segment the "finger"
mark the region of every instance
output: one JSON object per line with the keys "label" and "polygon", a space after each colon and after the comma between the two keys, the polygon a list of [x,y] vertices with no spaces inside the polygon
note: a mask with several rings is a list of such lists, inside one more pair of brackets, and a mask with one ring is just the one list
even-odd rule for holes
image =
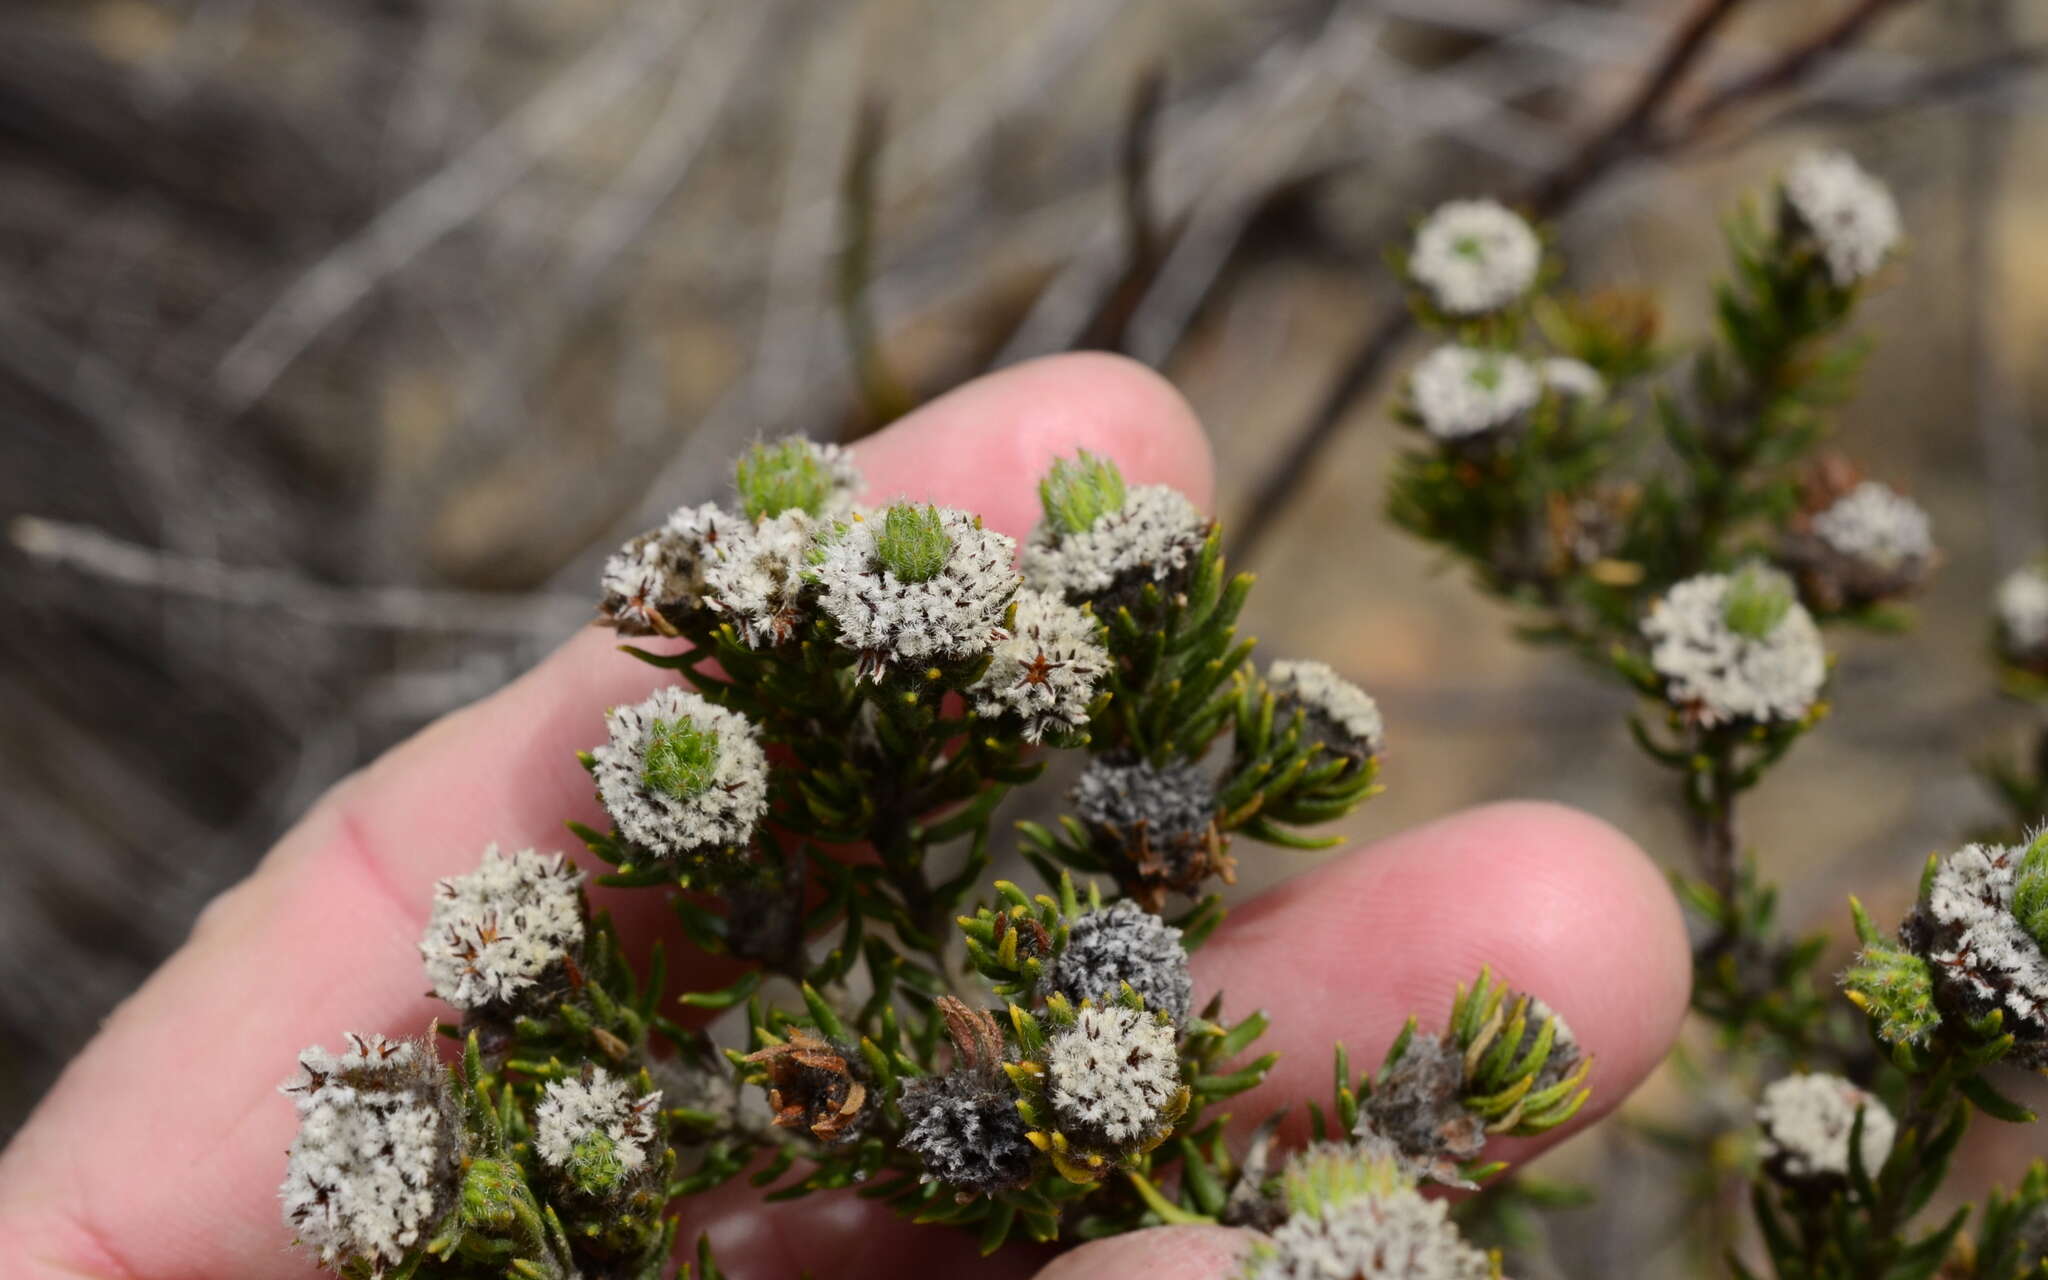
{"label": "finger", "polygon": [[1317,1101],[1328,1114],[1332,1099],[1331,1045],[1346,1043],[1355,1069],[1376,1065],[1411,1013],[1423,1029],[1445,1027],[1456,986],[1489,966],[1496,977],[1551,1004],[1594,1058],[1591,1102],[1575,1121],[1539,1139],[1498,1144],[1488,1153],[1518,1158],[1547,1146],[1618,1105],[1667,1053],[1689,1003],[1690,959],[1679,909],[1661,873],[1616,829],[1576,810],[1541,803],[1506,803],[1471,810],[1375,843],[1277,887],[1232,913],[1194,959],[1198,1001],[1223,990],[1226,1018],[1267,1009],[1275,1031],[1254,1050],[1278,1049],[1280,1061],[1262,1085],[1231,1105],[1242,1123],[1253,1123],[1283,1105],[1292,1109],[1282,1133],[1299,1139],[1306,1131],[1305,1101]]}
{"label": "finger", "polygon": [[[639,697],[669,678],[615,652],[609,636],[585,632],[501,693],[439,722],[329,793],[244,882],[206,912],[190,940],[116,1014],[59,1082],[0,1161],[0,1250],[18,1237],[21,1255],[98,1274],[295,1274],[303,1265],[286,1257],[273,1196],[293,1118],[272,1092],[302,1046],[353,1029],[405,1032],[425,1028],[441,1007],[425,996],[415,947],[434,879],[472,868],[483,845],[561,847],[564,818],[602,821],[573,752],[601,738],[603,708]],[[968,385],[909,416],[859,450],[875,497],[908,496],[979,509],[1003,532],[1027,531],[1035,481],[1054,456],[1082,447],[1116,458],[1133,480],[1171,483],[1206,503],[1210,483],[1206,445],[1184,402],[1153,374],[1113,356],[1068,356],[1026,364]]]}
{"label": "finger", "polygon": [[1035,1280],[1120,1280],[1141,1275],[1146,1280],[1221,1280],[1238,1275],[1249,1233],[1222,1227],[1175,1226],[1152,1228],[1085,1244],[1055,1259],[1036,1274]]}

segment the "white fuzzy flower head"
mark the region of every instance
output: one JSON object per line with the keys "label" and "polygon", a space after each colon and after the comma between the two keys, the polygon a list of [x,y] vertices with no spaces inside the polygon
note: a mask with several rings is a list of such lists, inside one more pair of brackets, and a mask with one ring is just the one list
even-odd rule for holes
{"label": "white fuzzy flower head", "polygon": [[736,464],[735,487],[742,509],[749,518],[760,522],[793,511],[815,518],[829,519],[849,513],[865,482],[850,452],[838,445],[815,442],[800,436],[790,436],[771,442],[755,444]]}
{"label": "white fuzzy flower head", "polygon": [[1050,1099],[1063,1128],[1088,1142],[1113,1147],[1131,1145],[1157,1135],[1167,1122],[1167,1113],[1181,1086],[1175,1031],[1158,1013],[1112,1004],[1081,1007],[1074,1025],[1058,1033],[1048,1052]]}
{"label": "white fuzzy flower head", "polygon": [[1279,702],[1282,715],[1297,707],[1305,713],[1309,734],[1331,751],[1363,759],[1380,754],[1385,731],[1381,714],[1372,697],[1323,662],[1286,660],[1272,663],[1266,677]]}
{"label": "white fuzzy flower head", "polygon": [[1562,396],[1596,402],[1605,399],[1607,389],[1605,381],[1598,371],[1584,361],[1567,357],[1548,357],[1539,362],[1540,376],[1544,386]]}
{"label": "white fuzzy flower head", "polygon": [[1995,1009],[2004,1010],[2006,1030],[2016,1037],[2013,1060],[2034,1066],[2048,1065],[2048,961],[2040,938],[2048,933],[2042,902],[2048,895],[2041,852],[2029,848],[1972,843],[1942,861],[1902,931],[1902,941],[1929,961],[1942,1007],[1979,1017]]}
{"label": "white fuzzy flower head", "polygon": [[1763,1134],[1763,1157],[1779,1175],[1794,1182],[1848,1176],[1850,1169],[1850,1140],[1859,1109],[1863,1118],[1859,1155],[1862,1166],[1873,1178],[1891,1151],[1896,1131],[1895,1119],[1877,1098],[1840,1077],[1819,1073],[1786,1076],[1765,1087],[1755,1116]]}
{"label": "white fuzzy flower head", "polygon": [[1418,227],[1406,269],[1415,282],[1427,289],[1437,309],[1453,315],[1473,315],[1497,310],[1521,298],[1535,282],[1541,259],[1541,243],[1527,221],[1497,202],[1483,199],[1450,201],[1438,207]]}
{"label": "white fuzzy flower head", "polygon": [[2001,640],[2008,655],[2021,659],[2036,658],[2048,650],[2048,567],[2036,562],[2016,570],[2001,582],[1996,592],[1995,609]]}
{"label": "white fuzzy flower head", "polygon": [[1007,638],[997,642],[989,669],[970,691],[976,712],[984,716],[1014,715],[1021,720],[1025,739],[1036,744],[1049,734],[1072,734],[1087,725],[1089,705],[1109,665],[1108,653],[1097,640],[1098,625],[1093,616],[1058,597],[1029,588],[1020,588],[1015,598],[1015,611]]}
{"label": "white fuzzy flower head", "polygon": [[588,1194],[605,1195],[619,1190],[644,1169],[655,1155],[656,1119],[662,1096],[659,1091],[637,1094],[627,1080],[611,1075],[602,1067],[593,1069],[588,1080],[566,1079],[548,1083],[535,1109],[534,1148],[542,1163]]}
{"label": "white fuzzy flower head", "polygon": [[703,604],[704,572],[722,538],[739,523],[715,503],[677,508],[661,528],[637,536],[608,558],[601,576],[601,620],[627,635],[676,634],[676,622]]}
{"label": "white fuzzy flower head", "polygon": [[1929,517],[1918,505],[1880,482],[1864,481],[1813,518],[1813,532],[1834,551],[1880,570],[1893,571],[1911,562],[1927,559],[1934,551]]}
{"label": "white fuzzy flower head", "polygon": [[1852,157],[1842,151],[1822,150],[1804,153],[1790,166],[1781,182],[1787,207],[1817,244],[1834,284],[1845,289],[1876,273],[1897,244],[1903,230],[1896,202],[1886,186],[1861,168]]}
{"label": "white fuzzy flower head", "polygon": [[790,509],[751,525],[741,524],[730,529],[704,563],[702,572],[707,605],[732,621],[742,640],[752,648],[783,643],[793,637],[806,616],[805,593],[809,557],[821,531],[820,522],[799,509]]}
{"label": "white fuzzy flower head", "polygon": [[315,1045],[300,1055],[301,1076],[280,1087],[293,1101],[300,1119],[280,1193],[284,1219],[301,1243],[317,1251],[323,1265],[338,1268],[343,1262],[360,1261],[378,1273],[429,1238],[456,1201],[458,1125],[432,1050],[421,1043],[350,1034],[348,1051],[334,1055]]}
{"label": "white fuzzy flower head", "polygon": [[1410,1187],[1397,1186],[1373,1193],[1356,1195],[1317,1212],[1299,1211],[1252,1248],[1241,1275],[1247,1280],[1493,1280],[1495,1273],[1490,1257],[1465,1241],[1447,1217],[1448,1205],[1444,1200],[1426,1198]]}
{"label": "white fuzzy flower head", "polygon": [[1735,722],[1791,721],[1807,714],[1825,682],[1827,664],[1819,630],[1781,573],[1753,566],[1735,574],[1703,574],[1679,583],[1653,605],[1641,629],[1650,646],[1650,663],[1666,683],[1666,697],[1708,727]]}
{"label": "white fuzzy flower head", "polygon": [[1521,358],[1508,353],[1449,343],[1431,352],[1412,371],[1408,388],[1412,404],[1427,433],[1440,440],[1459,440],[1510,425],[1539,401],[1543,385],[1535,368]]}
{"label": "white fuzzy flower head", "polygon": [[475,872],[437,881],[430,920],[419,945],[434,992],[459,1010],[511,1005],[551,971],[558,971],[583,942],[584,922],[578,887],[583,874],[567,864],[560,853],[540,854],[530,849],[505,856],[492,844]]}
{"label": "white fuzzy flower head", "polygon": [[741,713],[720,707],[678,686],[667,686],[637,705],[612,708],[606,716],[611,738],[592,752],[599,795],[614,824],[628,841],[658,858],[684,858],[746,844],[767,807],[768,763],[751,722]]}
{"label": "white fuzzy flower head", "polygon": [[1168,594],[1199,557],[1208,538],[1210,523],[1181,492],[1164,485],[1140,485],[1129,489],[1120,506],[1102,513],[1083,529],[1072,529],[1051,518],[1040,522],[1026,542],[1022,563],[1025,578],[1033,587],[1076,603],[1097,602],[1098,614],[1135,596],[1146,584],[1155,585]]}
{"label": "white fuzzy flower head", "polygon": [[956,509],[900,503],[875,514],[860,513],[823,540],[814,571],[821,609],[837,624],[840,643],[860,654],[860,676],[872,679],[893,666],[973,659],[1007,636],[1002,620],[1020,579],[1013,567],[1014,540],[984,528],[977,517]]}

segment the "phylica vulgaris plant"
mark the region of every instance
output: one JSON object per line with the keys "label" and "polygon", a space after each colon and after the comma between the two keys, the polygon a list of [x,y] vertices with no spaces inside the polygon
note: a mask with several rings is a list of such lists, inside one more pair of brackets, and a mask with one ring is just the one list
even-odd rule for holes
{"label": "phylica vulgaris plant", "polygon": [[[1895,630],[1912,620],[1902,604],[1939,560],[1926,513],[1895,489],[1821,447],[1831,409],[1846,399],[1864,347],[1842,337],[1859,301],[1898,255],[1901,219],[1889,192],[1845,154],[1811,153],[1789,166],[1765,207],[1730,219],[1731,277],[1716,290],[1714,340],[1684,357],[1658,346],[1658,310],[1642,294],[1555,292],[1536,231],[1496,205],[1450,204],[1422,223],[1404,263],[1419,315],[1443,340],[1413,368],[1396,411],[1425,441],[1401,460],[1390,499],[1394,520],[1470,567],[1481,588],[1522,611],[1528,639],[1561,643],[1636,689],[1647,710],[1630,723],[1642,751],[1675,774],[1697,835],[1696,864],[1679,885],[1695,916],[1695,1013],[1713,1029],[1713,1064],[1693,1064],[1704,1097],[1663,1135],[1698,1165],[1689,1176],[1703,1203],[1724,1199],[1729,1183],[1751,1182],[1752,1228],[1731,1235],[1726,1213],[1701,1212],[1696,1243],[1710,1273],[1816,1280],[2048,1277],[2048,1167],[2036,1161],[2010,1197],[1991,1192],[1972,1228],[1972,1205],[1920,1220],[1949,1177],[1951,1160],[1973,1111],[2014,1123],[2034,1118],[1994,1085],[1995,1065],[2048,1069],[2048,749],[2026,766],[1988,768],[2016,822],[1925,864],[1915,904],[1889,933],[1852,900],[1857,952],[1835,951],[1841,1001],[1819,979],[1831,940],[1788,936],[1776,922],[1776,896],[1738,835],[1737,804],[1826,715],[1830,626]],[[2035,702],[2048,693],[2048,568],[2017,571],[1997,592],[1995,642],[2007,690]],[[1725,1100],[1731,1087],[1754,1103],[1732,1126]],[[1487,1193],[1513,1209],[1512,1185]]]}
{"label": "phylica vulgaris plant", "polygon": [[[1248,1272],[1297,1276],[1412,1253],[1413,1267],[1369,1274],[1494,1275],[1498,1259],[1462,1239],[1421,1183],[1471,1186],[1499,1171],[1481,1156],[1489,1135],[1542,1133],[1583,1105],[1591,1062],[1549,1006],[1480,975],[1440,1030],[1410,1026],[1375,1072],[1354,1080],[1340,1049],[1333,1107],[1315,1112],[1316,1149],[1291,1164],[1231,1148],[1218,1105],[1258,1084],[1275,1059],[1255,1049],[1268,1020],[1196,994],[1188,956],[1218,924],[1243,841],[1318,848],[1302,828],[1343,816],[1373,793],[1385,728],[1373,699],[1322,662],[1255,664],[1233,627],[1251,580],[1225,572],[1217,527],[1173,489],[1128,483],[1111,462],[1085,454],[1058,461],[1041,483],[1043,520],[1021,549],[970,512],[907,502],[865,507],[853,458],[839,448],[792,439],[756,446],[737,465],[732,503],[685,507],[613,555],[603,571],[599,618],[622,635],[683,641],[626,651],[675,677],[638,704],[592,709],[586,767],[610,828],[573,827],[612,884],[664,894],[694,945],[732,960],[741,975],[723,989],[664,994],[659,952],[639,963],[584,897],[584,874],[559,851],[486,849],[477,870],[439,883],[419,953],[462,1051],[444,1068],[428,1042],[350,1033],[340,1054],[309,1048],[286,1089],[302,1117],[281,1194],[288,1228],[324,1264],[348,1276],[656,1277],[672,1273],[677,1202],[746,1175],[778,1199],[846,1188],[995,1249],[1012,1237],[1079,1240],[1165,1222],[1225,1222],[1269,1231]],[[996,806],[1059,751],[1087,753],[1057,824],[1022,824],[1022,853],[1047,891],[985,883]],[[704,1011],[732,1011],[730,1044],[715,1044]]]}

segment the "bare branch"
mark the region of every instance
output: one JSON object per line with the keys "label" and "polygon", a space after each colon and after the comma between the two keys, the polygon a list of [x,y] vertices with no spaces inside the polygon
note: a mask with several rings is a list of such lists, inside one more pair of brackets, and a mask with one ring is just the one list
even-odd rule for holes
{"label": "bare branch", "polygon": [[141,546],[87,526],[22,515],[9,522],[9,542],[31,558],[105,581],[221,603],[279,611],[320,626],[451,633],[558,634],[589,618],[589,599],[579,596],[511,596],[492,593],[388,587],[348,588],[316,583],[287,571],[265,567],[231,566],[211,559]]}

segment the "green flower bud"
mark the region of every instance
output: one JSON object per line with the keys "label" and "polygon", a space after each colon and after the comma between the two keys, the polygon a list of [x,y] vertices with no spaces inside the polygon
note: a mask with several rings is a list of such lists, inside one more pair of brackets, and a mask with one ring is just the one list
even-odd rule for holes
{"label": "green flower bud", "polygon": [[1927,962],[1918,955],[1889,943],[1878,942],[1866,946],[1839,979],[1849,999],[1868,1015],[1878,1036],[1889,1044],[1923,1045],[1939,1025],[1942,1018],[1934,1002],[1932,975]]}
{"label": "green flower bud", "polygon": [[882,564],[904,582],[921,583],[935,578],[945,566],[953,551],[953,541],[945,531],[939,511],[935,506],[900,502],[889,507],[884,514],[882,527],[875,537],[875,554]]}
{"label": "green flower bud", "polygon": [[490,1234],[504,1234],[538,1222],[538,1206],[524,1175],[516,1163],[503,1158],[485,1157],[472,1160],[464,1174],[459,1197],[460,1220],[469,1229]]}
{"label": "green flower bud", "polygon": [[2011,912],[2025,931],[2039,945],[2048,950],[2048,830],[2044,830],[2033,839],[2024,852],[2015,873]]}
{"label": "green flower bud", "polygon": [[1126,502],[1126,484],[1119,470],[1112,461],[1081,450],[1073,460],[1056,459],[1047,475],[1039,482],[1039,493],[1046,522],[1064,533],[1079,533],[1090,529],[1102,516],[1121,510]]}
{"label": "green flower bud", "polygon": [[1385,1196],[1412,1185],[1395,1160],[1350,1144],[1320,1143],[1304,1149],[1288,1163],[1282,1174],[1282,1198],[1288,1213],[1319,1216],[1340,1205],[1363,1196]]}
{"label": "green flower bud", "polygon": [[756,443],[737,464],[736,489],[747,517],[758,521],[792,509],[799,509],[812,516],[822,515],[841,483],[814,443],[800,437],[769,443]]}
{"label": "green flower bud", "polygon": [[1770,635],[1785,617],[1795,602],[1791,585],[1781,573],[1755,565],[1748,565],[1731,578],[1723,603],[1723,620],[1731,631],[1753,640],[1760,640]]}
{"label": "green flower bud", "polygon": [[719,737],[716,731],[701,727],[689,718],[656,719],[649,730],[641,778],[647,788],[679,799],[687,799],[703,792],[712,782],[717,762]]}
{"label": "green flower bud", "polygon": [[594,1130],[585,1134],[574,1146],[565,1170],[569,1181],[579,1190],[589,1195],[599,1197],[609,1196],[621,1186],[627,1176],[627,1169],[618,1152],[618,1143],[605,1132]]}

